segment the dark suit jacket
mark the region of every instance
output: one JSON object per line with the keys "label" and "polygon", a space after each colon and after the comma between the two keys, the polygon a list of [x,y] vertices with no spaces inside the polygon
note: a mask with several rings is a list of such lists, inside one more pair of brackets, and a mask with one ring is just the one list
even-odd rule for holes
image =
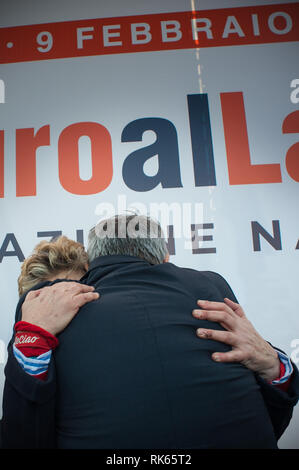
{"label": "dark suit jacket", "polygon": [[[220,301],[226,296],[236,301],[234,294],[224,279],[216,273],[180,268],[170,263],[153,266],[139,258],[127,256],[104,256],[93,261],[88,272],[81,281],[94,286],[101,295],[100,299],[84,306],[70,324],[59,336],[60,342],[50,366],[48,380],[40,382],[21,371],[11,351],[7,362],[2,429],[4,447],[114,448],[165,448],[277,448],[277,439],[287,426],[299,394],[298,372],[296,368],[289,393],[282,392],[267,384],[242,365],[235,363],[216,363],[211,358],[211,352],[230,350],[228,346],[214,341],[199,339],[194,332],[199,326],[222,329],[221,325],[193,318],[191,312],[195,308],[197,299]],[[16,320],[20,314],[21,299]]]}

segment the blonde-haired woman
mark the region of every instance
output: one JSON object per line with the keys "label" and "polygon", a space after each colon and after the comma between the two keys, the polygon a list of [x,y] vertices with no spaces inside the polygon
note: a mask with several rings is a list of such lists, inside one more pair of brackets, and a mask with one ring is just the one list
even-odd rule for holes
{"label": "blonde-haired woman", "polygon": [[[50,357],[49,351],[55,348],[58,344],[57,334],[61,332],[70,322],[81,306],[86,302],[97,299],[99,295],[94,293],[94,288],[85,284],[78,282],[88,269],[88,256],[82,244],[69,239],[65,236],[61,236],[51,242],[43,241],[36,246],[33,252],[23,263],[21,267],[21,273],[18,279],[18,288],[20,299],[16,314],[14,353],[16,358],[26,372],[42,380],[47,378],[47,367]],[[46,353],[49,357],[46,362],[40,361],[41,367],[37,367],[37,357]],[[67,307],[67,313],[63,308],[60,312],[58,305],[55,301],[59,297]],[[43,311],[46,305],[54,304],[50,314],[45,315]]]}
{"label": "blonde-haired woman", "polygon": [[[18,448],[55,447],[55,441],[50,441],[49,437],[51,433],[55,434],[54,424],[54,404],[43,417],[43,421],[49,425],[44,434],[36,431],[35,424],[35,414],[40,402],[35,403],[35,390],[39,390],[48,378],[48,370],[50,366],[53,353],[59,342],[57,335],[68,326],[83,305],[100,297],[93,287],[80,282],[80,278],[85,274],[88,268],[88,256],[82,244],[69,239],[65,236],[61,236],[50,242],[43,241],[36,246],[32,254],[23,262],[18,280],[18,289],[20,297],[16,313],[16,322],[14,326],[14,335],[8,347],[7,375],[11,380],[6,378],[3,397],[3,415],[0,428],[0,447],[9,448]],[[32,405],[28,414],[19,411],[18,403],[23,403],[27,398],[23,398],[23,389],[18,390],[15,386],[16,376],[22,381],[26,395],[27,388],[33,391],[28,399],[32,400]],[[46,403],[51,397],[51,391],[49,395],[45,394],[43,399]],[[9,404],[10,399],[17,404],[12,408]]]}
{"label": "blonde-haired woman", "polygon": [[21,267],[21,273],[18,279],[18,290],[20,296],[42,281],[53,281],[57,279],[66,279],[79,280],[86,272],[88,268],[88,256],[82,244],[69,239],[65,236],[61,236],[50,242],[44,241],[40,242],[35,248],[33,252],[23,263]]}

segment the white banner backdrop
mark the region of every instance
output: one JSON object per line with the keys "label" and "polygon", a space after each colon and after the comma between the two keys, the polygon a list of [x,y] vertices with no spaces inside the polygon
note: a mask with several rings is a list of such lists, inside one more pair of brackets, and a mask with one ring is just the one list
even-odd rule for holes
{"label": "white banner backdrop", "polygon": [[[0,57],[14,52],[14,31],[7,28],[91,19],[114,18],[105,34],[89,23],[78,24],[74,38],[65,34],[64,40],[71,52],[59,56],[61,44],[50,27],[37,29],[35,46],[45,50],[41,55],[1,60],[0,71],[0,292],[1,304],[0,381],[2,394],[7,344],[11,336],[17,299],[17,280],[22,259],[30,254],[35,244],[59,232],[86,243],[88,230],[111,209],[118,211],[132,207],[158,215],[170,237],[171,261],[181,266],[218,272],[227,279],[249,318],[264,338],[282,349],[299,364],[298,278],[299,232],[298,208],[299,156],[299,93],[298,38],[291,36],[295,21],[291,9],[297,2],[262,1],[275,9],[265,16],[258,1],[186,1],[181,0],[108,2],[59,0],[44,2],[11,0],[0,4],[0,14],[5,41],[0,37]],[[172,12],[195,12],[192,18],[203,18],[188,32],[194,47],[178,47],[186,31],[178,22],[182,16],[172,16]],[[279,442],[280,448],[298,448],[299,415],[297,406],[291,424]],[[119,51],[88,53],[88,42],[93,43],[101,37],[105,41],[118,43]],[[242,7],[257,7],[250,11],[252,41],[245,42],[249,26],[242,23]],[[122,36],[123,17],[131,17],[130,46],[123,50],[127,36]],[[149,22],[156,14],[162,14],[159,44],[154,37],[155,27]],[[134,41],[150,48],[131,53]],[[222,10],[223,21],[210,20],[218,8]],[[216,40],[212,47],[201,46],[201,40]],[[169,49],[161,50],[161,38]],[[74,47],[83,56],[78,56],[70,50]],[[28,52],[25,44],[20,54]]]}

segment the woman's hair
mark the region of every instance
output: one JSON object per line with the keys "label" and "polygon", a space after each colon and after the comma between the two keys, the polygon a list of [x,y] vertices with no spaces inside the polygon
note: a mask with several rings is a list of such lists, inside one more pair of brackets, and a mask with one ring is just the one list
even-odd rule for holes
{"label": "woman's hair", "polygon": [[36,246],[33,252],[23,263],[21,267],[21,273],[18,279],[18,290],[20,296],[34,286],[40,282],[45,281],[54,276],[58,275],[62,272],[86,272],[86,264],[88,264],[88,256],[82,244],[69,239],[63,235],[50,242],[42,241]]}

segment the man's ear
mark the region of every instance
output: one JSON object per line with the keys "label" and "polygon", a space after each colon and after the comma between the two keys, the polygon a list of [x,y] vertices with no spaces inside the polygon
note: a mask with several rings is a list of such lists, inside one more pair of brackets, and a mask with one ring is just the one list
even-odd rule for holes
{"label": "man's ear", "polygon": [[163,261],[163,263],[165,263],[169,262],[169,253],[167,253]]}

